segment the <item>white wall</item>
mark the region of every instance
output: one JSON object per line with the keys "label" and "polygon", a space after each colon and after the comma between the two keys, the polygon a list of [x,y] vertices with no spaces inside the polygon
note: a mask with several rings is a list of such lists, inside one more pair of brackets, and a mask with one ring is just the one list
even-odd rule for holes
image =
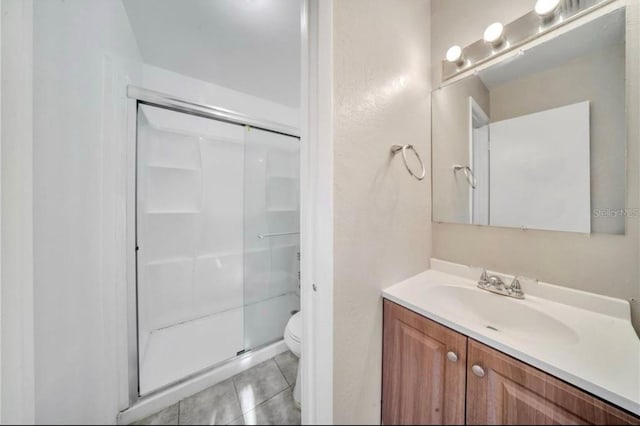
{"label": "white wall", "polygon": [[[103,191],[111,190],[103,180],[103,168],[123,169],[123,164],[111,164],[105,155],[105,146],[121,143],[104,125],[110,112],[108,82],[117,66],[134,81],[139,81],[140,60],[136,43],[121,3],[114,1],[87,2],[82,0],[34,2],[34,255],[36,423],[113,423],[118,409],[118,376],[117,372],[118,330],[116,326],[116,283],[111,267],[103,260],[116,261],[105,249],[104,220],[114,206],[104,205]],[[104,139],[110,133],[114,139]]]}
{"label": "white wall", "polygon": [[430,151],[429,147],[430,115],[429,101],[430,81],[429,38],[430,18],[428,1],[418,0],[397,2],[358,0],[334,2],[333,57],[334,132],[333,136],[334,190],[334,368],[333,420],[337,424],[379,424],[381,403],[382,305],[379,290],[429,268],[430,221],[429,178],[419,182],[409,175],[400,157],[391,157],[391,144],[413,144],[422,157],[429,177]]}
{"label": "white wall", "polygon": [[187,1],[122,0],[125,6],[142,54],[146,63],[249,94],[297,108],[300,104],[300,16],[301,0],[191,0]]}
{"label": "white wall", "polygon": [[300,127],[300,113],[298,108],[293,108],[220,86],[199,80],[144,63],[142,84],[144,88],[176,96],[196,103],[224,108],[229,110],[247,115],[253,118],[268,120],[296,128]]}
{"label": "white wall", "polygon": [[5,0],[0,3],[2,26],[2,107],[1,161],[2,199],[1,223],[2,231],[1,251],[2,351],[2,419],[2,424],[34,423],[34,401],[33,280],[33,201],[32,168],[33,164],[32,93],[32,64],[33,56],[32,21],[33,2],[29,0]]}

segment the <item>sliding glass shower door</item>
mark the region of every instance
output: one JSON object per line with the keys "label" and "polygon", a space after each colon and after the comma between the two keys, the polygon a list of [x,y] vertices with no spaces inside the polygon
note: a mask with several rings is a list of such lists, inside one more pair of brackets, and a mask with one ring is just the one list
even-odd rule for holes
{"label": "sliding glass shower door", "polygon": [[245,311],[245,345],[247,349],[255,348],[282,338],[286,324],[291,315],[300,309],[299,278],[299,140],[293,137],[248,127],[245,137],[245,176],[244,180],[245,212],[244,244],[245,252],[244,270],[245,284],[244,289]]}
{"label": "sliding glass shower door", "polygon": [[[137,254],[139,392],[145,395],[230,359],[247,350],[280,339],[290,312],[298,309],[297,284],[290,277],[297,276],[298,224],[297,213],[298,139],[148,105],[140,104],[138,112],[137,162]],[[285,228],[291,235],[274,239],[263,235]],[[268,183],[279,177],[293,181],[284,185]],[[275,211],[289,209],[288,214]]]}

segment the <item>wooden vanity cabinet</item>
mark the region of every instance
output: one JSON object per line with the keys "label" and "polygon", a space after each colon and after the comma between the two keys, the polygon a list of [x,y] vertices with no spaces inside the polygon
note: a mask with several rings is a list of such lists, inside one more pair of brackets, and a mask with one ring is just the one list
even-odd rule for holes
{"label": "wooden vanity cabinet", "polygon": [[640,424],[640,419],[533,367],[458,333],[392,302],[384,300],[382,423],[386,425],[397,424],[612,424]]}
{"label": "wooden vanity cabinet", "polygon": [[471,425],[502,424],[529,424],[544,425],[561,424],[566,425],[589,424],[609,425],[640,424],[640,420],[550,375],[473,340],[468,340],[468,357],[467,404],[466,423]]}
{"label": "wooden vanity cabinet", "polygon": [[384,425],[405,424],[463,424],[465,415],[465,394],[467,341],[466,337],[421,316],[401,306],[385,300],[384,305],[383,370],[382,419]]}

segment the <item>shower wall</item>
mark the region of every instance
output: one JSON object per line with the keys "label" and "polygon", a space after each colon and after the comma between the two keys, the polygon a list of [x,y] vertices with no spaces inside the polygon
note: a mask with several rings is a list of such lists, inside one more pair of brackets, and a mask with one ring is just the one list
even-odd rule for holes
{"label": "shower wall", "polygon": [[140,105],[138,120],[138,315],[139,329],[140,391],[143,395],[230,358],[243,351],[281,339],[287,321],[293,311],[299,309],[297,274],[298,235],[279,236],[274,233],[298,233],[298,141],[294,138],[147,105]]}

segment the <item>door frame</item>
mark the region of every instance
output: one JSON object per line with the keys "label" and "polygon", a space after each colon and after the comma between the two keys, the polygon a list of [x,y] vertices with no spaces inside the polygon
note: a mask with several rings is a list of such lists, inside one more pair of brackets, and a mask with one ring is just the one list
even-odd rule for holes
{"label": "door frame", "polygon": [[302,59],[301,142],[301,305],[303,314],[302,371],[302,424],[333,424],[333,418],[333,145],[333,38],[333,0],[304,0],[302,14]]}
{"label": "door frame", "polygon": [[[469,164],[475,179],[480,174],[482,166],[486,166],[488,169],[488,164],[486,165],[479,165],[475,163],[475,154],[476,148],[475,139],[476,129],[473,124],[477,121],[481,121],[488,127],[490,123],[490,120],[487,114],[473,97],[469,95],[468,99],[469,105],[469,137]],[[469,223],[474,224],[474,210],[475,202],[478,198],[483,196],[485,193],[481,194],[477,191],[473,187],[469,186]],[[486,198],[486,202],[488,205],[488,197],[482,197]],[[487,226],[489,221],[487,215]],[[487,188],[486,195],[488,195],[488,188]],[[489,149],[487,140],[487,150]]]}

